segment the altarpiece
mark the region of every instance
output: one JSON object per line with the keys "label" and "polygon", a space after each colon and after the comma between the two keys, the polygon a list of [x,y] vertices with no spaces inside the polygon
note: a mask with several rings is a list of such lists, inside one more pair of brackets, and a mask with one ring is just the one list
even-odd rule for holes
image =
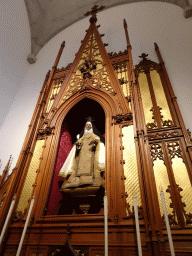
{"label": "altarpiece", "polygon": [[[143,255],[170,255],[163,211],[160,196],[160,189],[163,189],[176,252],[177,255],[186,255],[191,247],[192,229],[192,205],[191,201],[192,189],[192,139],[184,124],[158,45],[155,43],[155,50],[159,59],[159,64],[149,60],[147,54],[141,54],[141,62],[134,68],[126,21],[124,19],[124,25],[127,48],[124,52],[114,53],[107,53],[106,46],[102,41],[102,36],[99,32],[96,14],[102,7],[95,6],[86,15],[91,15],[89,27],[73,62],[64,68],[58,69],[57,66],[66,42],[62,43],[53,67],[47,74],[16,166],[6,181],[2,175],[0,186],[0,227],[3,227],[10,205],[14,196],[15,204],[5,236],[0,248],[2,256],[15,255],[32,198],[35,197],[31,218],[23,244],[21,255],[43,256],[48,255],[58,255],[67,250],[73,255],[84,255],[99,256],[104,255],[103,195],[107,192],[108,202],[109,255],[137,255],[137,246],[133,205],[133,193],[137,198]],[[76,136],[83,128],[87,116],[92,116],[95,120],[94,124],[105,141],[105,159],[104,170],[101,176],[104,184],[98,183],[97,190],[93,187],[94,182],[61,188],[66,177],[57,176],[76,142],[77,147],[83,148],[77,141]],[[92,156],[96,157],[98,141],[98,136],[86,144],[93,143],[93,147],[85,150]]]}

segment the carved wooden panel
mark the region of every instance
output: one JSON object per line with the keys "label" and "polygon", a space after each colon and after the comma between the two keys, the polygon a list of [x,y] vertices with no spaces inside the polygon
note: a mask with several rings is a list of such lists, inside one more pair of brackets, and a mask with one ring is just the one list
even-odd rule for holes
{"label": "carved wooden panel", "polygon": [[183,154],[181,150],[179,141],[175,141],[173,142],[168,142],[167,145],[169,153],[171,158],[173,171],[176,184],[177,184],[177,188],[180,194],[182,203],[183,203],[183,212],[185,219],[187,225],[192,224],[192,202],[191,198],[192,192],[192,188],[186,166],[183,160]]}
{"label": "carved wooden panel", "polygon": [[149,123],[154,123],[153,116],[153,114],[151,110],[153,106],[152,102],[148,85],[146,74],[142,73],[140,73],[138,78],[140,89],[142,100],[144,112],[146,124]]}
{"label": "carved wooden panel", "polygon": [[138,171],[137,165],[136,152],[134,140],[133,125],[129,125],[131,126],[126,126],[122,128],[122,132],[123,136],[122,138],[123,146],[122,154],[123,152],[123,158],[125,162],[124,167],[124,177],[121,177],[124,179],[126,198],[127,205],[126,209],[127,215],[128,216],[132,214],[133,204],[133,195],[134,193],[137,197],[138,206],[141,206],[140,188],[139,184]]}
{"label": "carved wooden panel", "polygon": [[[76,256],[89,256],[89,248],[86,246],[87,247],[83,246],[72,246],[74,251],[76,254]],[[52,256],[57,255],[57,253],[61,252],[62,248],[61,246],[60,248],[57,246],[53,247],[50,247],[49,251],[48,256]]]}
{"label": "carved wooden panel", "polygon": [[153,132],[148,133],[149,140],[160,140],[165,139],[178,137],[182,135],[181,130],[171,130],[167,131],[163,131]]}
{"label": "carved wooden panel", "polygon": [[[161,189],[165,192],[168,187],[170,184],[167,172],[167,169],[164,163],[164,157],[161,143],[157,143],[155,144],[151,144],[151,154],[153,161],[153,168],[155,179],[159,203],[161,215],[162,217],[164,213],[163,212],[162,204],[160,194]],[[167,210],[168,214],[172,214],[172,209],[170,208],[170,204],[173,202],[170,200],[170,196],[169,193],[164,193]]]}
{"label": "carved wooden panel", "polygon": [[151,129],[165,127],[170,127],[174,126],[174,122],[173,122],[167,99],[163,86],[159,73],[160,71],[158,64],[150,61],[145,58],[148,55],[144,55],[144,60],[138,65],[137,70],[138,80],[140,88],[145,117],[147,129]]}
{"label": "carved wooden panel", "polygon": [[15,250],[15,252],[11,251],[13,252],[9,251],[11,252],[8,251],[6,252],[5,252],[3,256],[15,256],[16,252]]}
{"label": "carved wooden panel", "polygon": [[100,89],[101,88],[109,92],[114,94],[115,93],[111,85],[105,65],[103,61],[97,41],[96,41],[94,33],[92,33],[89,39],[87,44],[84,49],[83,53],[79,62],[74,71],[71,79],[68,85],[65,95],[62,100],[61,104],[63,103],[70,97],[77,92],[83,89],[87,89],[85,87],[85,81],[87,77],[90,81],[90,85],[94,88]]}
{"label": "carved wooden panel", "polygon": [[26,251],[25,256],[47,256],[48,254],[48,247],[46,246],[47,247],[35,246],[29,246]]}
{"label": "carved wooden panel", "polygon": [[52,85],[51,92],[47,106],[46,111],[46,113],[47,111],[48,113],[51,108],[56,97],[59,92],[63,81],[65,77],[59,79],[53,80]]}
{"label": "carved wooden panel", "polygon": [[36,177],[40,162],[41,159],[40,158],[42,154],[43,150],[43,146],[45,142],[45,140],[38,140],[35,147],[31,161],[23,187],[18,205],[16,211],[24,213],[25,210],[28,205],[28,201],[31,197],[32,192]]}
{"label": "carved wooden panel", "polygon": [[[169,108],[165,94],[160,77],[158,72],[156,71],[158,70],[154,70],[150,72],[150,74],[152,82],[155,95],[157,103],[157,104],[161,109],[162,121],[168,120],[172,120],[171,114]],[[166,123],[162,126],[167,126]]]}
{"label": "carved wooden panel", "polygon": [[119,82],[122,88],[123,92],[126,98],[127,97],[129,96],[129,84],[128,77],[127,62],[125,61],[123,62],[117,63],[113,64],[113,65],[115,69],[115,71],[117,74]]}

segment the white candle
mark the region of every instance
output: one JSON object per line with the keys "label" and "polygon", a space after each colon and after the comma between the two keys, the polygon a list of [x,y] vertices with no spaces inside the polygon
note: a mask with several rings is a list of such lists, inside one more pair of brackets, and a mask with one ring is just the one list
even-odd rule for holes
{"label": "white candle", "polygon": [[162,190],[162,188],[160,194],[163,208],[165,220],[166,226],[168,237],[169,243],[171,254],[171,256],[175,256],[175,253],[173,244],[171,232],[170,228],[170,224],[169,223],[167,211],[165,201],[164,194]]}
{"label": "white candle", "polygon": [[30,220],[30,217],[34,203],[35,199],[34,198],[34,196],[31,201],[31,202],[28,213],[26,221],[24,227],[20,241],[16,256],[19,256],[20,254],[23,243],[23,242],[26,232],[29,220]]}
{"label": "white candle", "polygon": [[9,209],[8,214],[5,221],[1,234],[0,239],[0,245],[2,241],[7,227],[10,217],[12,213],[13,208],[15,203],[15,195],[12,201]]}
{"label": "white candle", "polygon": [[140,235],[139,220],[138,214],[137,199],[135,195],[133,196],[134,210],[135,216],[136,232],[137,236],[138,252],[139,256],[142,256],[142,252],[141,241]]}
{"label": "white candle", "polygon": [[108,256],[108,198],[106,194],[104,197],[104,229],[105,245],[105,256]]}

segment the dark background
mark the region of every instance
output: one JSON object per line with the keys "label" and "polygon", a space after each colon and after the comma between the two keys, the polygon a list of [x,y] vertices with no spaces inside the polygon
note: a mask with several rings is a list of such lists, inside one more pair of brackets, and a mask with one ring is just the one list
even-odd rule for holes
{"label": "dark background", "polygon": [[95,101],[88,98],[85,98],[75,105],[68,113],[64,121],[64,122],[68,127],[68,129],[72,137],[72,143],[73,143],[77,140],[76,137],[83,129],[84,131],[85,124],[87,120],[85,119],[91,116],[95,121],[93,122],[97,129],[102,135],[105,134],[105,114],[103,109],[100,105],[100,104]]}

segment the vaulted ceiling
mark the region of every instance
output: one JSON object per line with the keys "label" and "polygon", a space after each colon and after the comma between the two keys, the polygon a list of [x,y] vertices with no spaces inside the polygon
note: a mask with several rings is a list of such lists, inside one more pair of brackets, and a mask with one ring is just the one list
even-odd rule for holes
{"label": "vaulted ceiling", "polygon": [[[79,20],[84,18],[84,14],[91,9],[95,5],[101,5],[105,6],[105,9],[113,7],[117,5],[127,4],[130,3],[141,2],[141,0],[100,0],[102,1],[95,0],[91,0],[87,1],[83,0],[25,0],[25,2],[28,14],[31,32],[31,53],[28,57],[29,63],[34,63],[36,60],[36,56],[40,49],[52,38],[61,31]],[[184,9],[184,14],[185,18],[192,17],[192,4],[191,6],[189,0],[157,0],[155,1],[166,2],[171,3],[179,6]]]}

